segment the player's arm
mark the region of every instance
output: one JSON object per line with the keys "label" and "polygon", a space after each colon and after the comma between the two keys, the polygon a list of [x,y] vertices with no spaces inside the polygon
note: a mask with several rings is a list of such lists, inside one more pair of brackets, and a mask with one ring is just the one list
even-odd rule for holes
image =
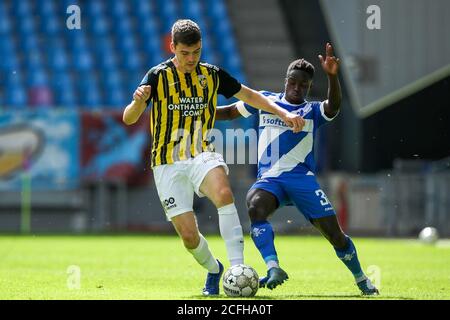
{"label": "player's arm", "polygon": [[234,103],[229,105],[223,106],[218,106],[216,110],[216,120],[233,120],[237,118],[241,117],[241,113],[239,111],[237,107],[237,103]]}
{"label": "player's arm", "polygon": [[233,96],[254,107],[279,116],[287,125],[293,128],[293,132],[300,132],[305,124],[304,119],[298,115],[291,113],[280,107],[261,93],[242,85],[241,90]]}
{"label": "player's arm", "polygon": [[326,45],[326,55],[325,59],[320,55],[318,56],[320,60],[323,69],[326,73],[328,78],[328,99],[324,101],[324,112],[327,117],[332,118],[336,116],[340,109],[342,97],[341,89],[340,84],[338,77],[338,72],[339,68],[340,60],[334,56],[332,45],[328,43]]}
{"label": "player's arm", "polygon": [[123,122],[128,125],[133,124],[137,122],[144,111],[147,105],[147,100],[149,99],[151,91],[151,85],[145,85],[143,86],[139,86],[136,90],[133,95],[133,100],[125,109],[123,113]]}

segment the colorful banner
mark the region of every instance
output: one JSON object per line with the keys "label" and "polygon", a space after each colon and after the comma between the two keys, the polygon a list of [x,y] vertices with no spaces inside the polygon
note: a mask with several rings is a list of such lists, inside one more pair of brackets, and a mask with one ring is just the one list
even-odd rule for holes
{"label": "colorful banner", "polygon": [[0,114],[0,190],[20,190],[23,186],[24,181],[31,181],[31,188],[41,190],[71,189],[80,187],[82,183],[87,182],[120,180],[129,185],[141,185],[147,183],[151,177],[150,162],[150,143],[149,120],[147,115],[143,115],[139,122],[131,126],[124,125],[122,121],[122,113],[117,111],[83,112],[64,110],[28,110],[24,111],[12,111]]}
{"label": "colorful banner", "polygon": [[31,180],[31,188],[36,189],[65,189],[76,188],[79,184],[80,163],[79,158],[79,115],[74,111],[37,110],[39,111],[11,111],[0,115],[0,190],[21,190],[24,176]]}
{"label": "colorful banner", "polygon": [[144,113],[139,122],[131,126],[126,126],[122,120],[122,112],[103,111],[101,112],[83,112],[81,118],[82,127],[81,152],[81,156],[82,176],[84,181],[95,181],[99,179],[110,180],[120,180],[125,182],[129,185],[139,185],[148,182],[150,175],[150,143],[149,120],[148,115]]}

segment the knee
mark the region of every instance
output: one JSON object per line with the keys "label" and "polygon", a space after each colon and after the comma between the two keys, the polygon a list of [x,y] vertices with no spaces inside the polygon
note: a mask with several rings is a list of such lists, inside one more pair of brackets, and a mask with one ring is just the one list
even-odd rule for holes
{"label": "knee", "polygon": [[250,203],[248,209],[249,219],[250,217],[251,222],[263,221],[267,219],[268,215],[265,211],[267,211],[265,209],[260,206]]}
{"label": "knee", "polygon": [[193,230],[184,230],[180,232],[180,235],[182,239],[184,246],[188,249],[194,249],[198,247],[200,239],[199,236],[198,232],[197,232]]}
{"label": "knee", "polygon": [[234,199],[233,198],[233,194],[230,188],[228,187],[223,187],[218,190],[215,195],[215,203],[217,207],[221,207],[228,204],[233,203]]}

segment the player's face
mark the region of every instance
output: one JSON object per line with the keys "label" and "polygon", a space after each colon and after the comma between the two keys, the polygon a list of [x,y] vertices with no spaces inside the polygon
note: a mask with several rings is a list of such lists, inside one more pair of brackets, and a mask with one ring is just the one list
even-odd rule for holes
{"label": "player's face", "polygon": [[298,104],[302,103],[308,94],[312,83],[312,79],[310,77],[305,71],[299,70],[293,70],[288,73],[285,84],[285,97],[287,101],[293,104]]}
{"label": "player's face", "polygon": [[194,71],[200,59],[202,45],[201,40],[195,44],[190,46],[180,43],[175,45],[171,42],[171,51],[175,54],[178,64],[177,68],[181,71],[185,73],[190,73]]}

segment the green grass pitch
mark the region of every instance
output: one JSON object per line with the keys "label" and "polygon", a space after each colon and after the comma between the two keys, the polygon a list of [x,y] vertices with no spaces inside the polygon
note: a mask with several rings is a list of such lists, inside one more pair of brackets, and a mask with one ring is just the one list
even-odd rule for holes
{"label": "green grass pitch", "polygon": [[[175,236],[0,236],[0,299],[169,299],[173,300],[192,299],[215,299],[203,298],[200,294],[206,273],[182,247],[181,241]],[[372,265],[379,273],[381,296],[372,299],[450,299],[450,246],[447,240],[429,247],[414,240],[399,240],[354,238],[362,266],[365,271]],[[254,299],[361,299],[350,273],[337,258],[331,247],[323,238],[312,236],[276,236],[276,244],[282,267],[288,272],[290,279],[275,290],[260,289]],[[253,266],[261,276],[265,271],[265,267],[250,238],[246,238],[245,247],[246,264]],[[219,236],[207,236],[210,247],[215,255],[228,265],[224,243]],[[80,289],[73,288],[77,275],[70,266],[79,268]],[[221,295],[217,299],[228,299],[221,290]]]}

